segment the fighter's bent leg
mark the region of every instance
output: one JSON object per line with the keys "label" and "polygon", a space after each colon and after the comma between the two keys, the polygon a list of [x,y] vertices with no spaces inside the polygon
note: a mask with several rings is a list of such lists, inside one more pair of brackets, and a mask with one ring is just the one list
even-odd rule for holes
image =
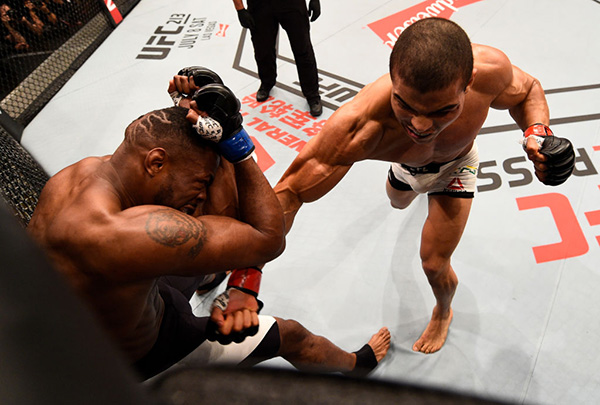
{"label": "fighter's bent leg", "polygon": [[[312,370],[322,372],[350,372],[362,366],[359,352],[350,353],[343,350],[324,337],[315,335],[296,321],[276,318],[280,330],[281,344],[278,354],[300,370]],[[387,328],[382,328],[373,335],[367,344],[369,347],[365,349],[376,359],[373,367],[386,355],[390,345],[391,336]],[[363,373],[368,373],[372,368]]]}
{"label": "fighter's bent leg", "polygon": [[424,271],[432,288],[436,301],[430,322],[421,336],[413,346],[413,350],[425,353],[432,353],[438,351],[445,342],[453,315],[451,303],[458,284],[458,279],[451,266],[451,257],[461,238],[469,215],[472,199],[468,198],[456,198],[445,195],[429,195],[429,213],[423,229],[421,243],[421,258]]}
{"label": "fighter's bent leg", "polygon": [[413,190],[406,184],[388,176],[386,183],[386,192],[391,204],[393,208],[400,209],[406,209],[419,194]]}

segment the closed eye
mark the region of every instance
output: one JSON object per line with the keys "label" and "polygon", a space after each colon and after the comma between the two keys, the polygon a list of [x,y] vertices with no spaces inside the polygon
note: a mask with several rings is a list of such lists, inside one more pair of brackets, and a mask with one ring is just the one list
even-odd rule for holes
{"label": "closed eye", "polygon": [[394,97],[398,104],[400,108],[407,111],[411,113],[415,113],[416,115],[416,111],[409,106],[401,97],[395,94],[394,93]]}
{"label": "closed eye", "polygon": [[187,204],[180,209],[181,212],[188,215],[193,216],[197,208],[197,205],[195,204],[190,203],[188,204]]}
{"label": "closed eye", "polygon": [[394,93],[394,97],[398,104],[400,108],[411,113],[415,115],[422,115],[428,117],[437,117],[435,118],[443,117],[456,110],[460,106],[457,104],[449,105],[435,111],[430,112],[426,113],[420,113],[418,112],[404,101],[401,97]]}
{"label": "closed eye", "polygon": [[427,116],[432,117],[442,117],[449,114],[454,111],[458,108],[458,104],[453,106],[445,107],[446,108],[427,114]]}

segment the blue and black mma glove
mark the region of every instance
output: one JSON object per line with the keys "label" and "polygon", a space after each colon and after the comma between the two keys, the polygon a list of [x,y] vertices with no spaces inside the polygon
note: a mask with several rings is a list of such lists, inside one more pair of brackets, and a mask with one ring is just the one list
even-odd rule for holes
{"label": "blue and black mma glove", "polygon": [[241,104],[230,89],[221,84],[213,83],[204,86],[195,93],[192,98],[198,110],[205,112],[208,116],[200,116],[194,126],[198,134],[204,138],[215,142],[221,155],[232,163],[238,163],[251,157],[255,147],[248,134],[242,126],[243,119],[240,110]]}
{"label": "blue and black mma glove", "polygon": [[556,186],[565,182],[571,175],[574,169],[575,161],[575,156],[572,144],[568,139],[555,136],[548,126],[540,123],[532,125],[525,130],[523,146],[525,150],[528,137],[532,136],[540,146],[539,152],[543,155],[547,157],[547,161],[543,163],[549,168],[545,172],[546,176],[543,183],[547,185]]}
{"label": "blue and black mma glove", "polygon": [[[206,85],[214,83],[223,84],[223,82],[219,75],[215,72],[207,68],[200,66],[189,66],[181,69],[176,75],[181,76],[193,77],[195,85],[201,88]],[[174,105],[179,106],[180,101],[186,96],[178,91],[174,91],[170,93],[170,95],[174,103]]]}

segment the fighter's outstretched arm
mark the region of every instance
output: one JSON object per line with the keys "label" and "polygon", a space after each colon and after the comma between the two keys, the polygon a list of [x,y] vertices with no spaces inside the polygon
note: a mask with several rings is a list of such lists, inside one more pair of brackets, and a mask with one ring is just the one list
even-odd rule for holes
{"label": "fighter's outstretched arm", "polygon": [[283,209],[286,227],[286,234],[290,230],[295,216],[303,203],[315,201],[325,195],[338,183],[351,168],[351,164],[342,165],[334,163],[328,153],[324,153],[328,145],[317,137],[310,141],[286,171],[274,189]]}
{"label": "fighter's outstretched arm", "polygon": [[315,201],[329,192],[345,175],[355,162],[365,159],[374,148],[382,134],[381,125],[374,121],[370,120],[362,105],[360,93],[356,99],[337,110],[329,119],[320,133],[308,143],[288,168],[274,189],[283,209],[286,225],[286,232],[289,232],[296,214],[303,203]]}

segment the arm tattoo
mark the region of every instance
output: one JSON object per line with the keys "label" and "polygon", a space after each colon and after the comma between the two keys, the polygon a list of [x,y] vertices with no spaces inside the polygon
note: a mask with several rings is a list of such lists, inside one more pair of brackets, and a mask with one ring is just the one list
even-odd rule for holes
{"label": "arm tattoo", "polygon": [[201,221],[196,221],[187,215],[171,209],[159,209],[149,214],[146,224],[146,232],[150,238],[156,242],[168,247],[176,247],[185,244],[191,240],[197,243],[192,247],[188,253],[190,257],[194,257],[198,255],[202,248],[206,240],[206,229]]}

